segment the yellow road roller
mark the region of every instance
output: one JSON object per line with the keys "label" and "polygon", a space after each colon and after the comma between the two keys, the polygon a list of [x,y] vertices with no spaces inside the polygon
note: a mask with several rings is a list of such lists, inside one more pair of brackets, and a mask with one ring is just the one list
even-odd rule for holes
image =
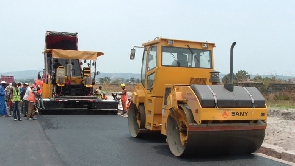
{"label": "yellow road roller", "polygon": [[267,108],[265,103],[265,99],[258,89],[254,87],[233,86],[233,49],[236,43],[232,43],[230,50],[230,82],[226,84],[220,84],[219,72],[214,70],[214,57],[213,50],[215,43],[192,41],[157,37],[155,39],[142,44],[142,46],[135,46],[131,49],[130,60],[135,59],[136,48],[143,48],[141,75],[141,82],[137,84],[132,93],[131,103],[128,112],[128,125],[130,133],[133,137],[140,137],[144,134],[155,132],[159,132],[167,137],[167,141],[170,151],[176,156],[198,155],[209,154],[247,154],[252,153],[259,149],[265,137],[265,131],[267,124]]}

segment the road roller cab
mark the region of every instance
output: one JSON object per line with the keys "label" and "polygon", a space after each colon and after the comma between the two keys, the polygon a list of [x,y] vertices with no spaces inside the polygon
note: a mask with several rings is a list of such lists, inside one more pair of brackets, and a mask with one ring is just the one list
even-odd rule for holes
{"label": "road roller cab", "polygon": [[[176,156],[190,155],[195,154],[236,153],[251,153],[256,151],[261,145],[263,141],[265,133],[267,114],[267,110],[264,97],[255,87],[244,87],[234,86],[232,82],[228,84],[222,85],[219,82],[219,72],[214,70],[214,57],[213,50],[215,43],[182,40],[163,38],[157,38],[139,46],[135,46],[131,50],[130,59],[135,59],[135,48],[143,48],[141,76],[141,82],[135,88],[132,95],[132,102],[129,108],[128,115],[128,125],[130,133],[134,137],[140,137],[142,133],[157,131],[167,136],[167,142],[172,153]],[[232,59],[232,51],[235,44],[234,42],[231,48],[231,61]]]}

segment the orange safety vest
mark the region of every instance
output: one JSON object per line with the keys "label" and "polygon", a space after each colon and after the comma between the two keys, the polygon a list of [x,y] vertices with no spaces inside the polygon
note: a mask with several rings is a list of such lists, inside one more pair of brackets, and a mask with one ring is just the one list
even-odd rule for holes
{"label": "orange safety vest", "polygon": [[36,102],[35,95],[32,90],[31,92],[30,90],[27,100],[31,102]]}
{"label": "orange safety vest", "polygon": [[128,100],[127,91],[125,88],[123,91],[122,89],[122,92],[121,101],[126,102]]}
{"label": "orange safety vest", "polygon": [[38,91],[39,94],[43,93],[42,92],[43,81],[41,80],[36,80],[35,82],[36,86],[40,88]]}

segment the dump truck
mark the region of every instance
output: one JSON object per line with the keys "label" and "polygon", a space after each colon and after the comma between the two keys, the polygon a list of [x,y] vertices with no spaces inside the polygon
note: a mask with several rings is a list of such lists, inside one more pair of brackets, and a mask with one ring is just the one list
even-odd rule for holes
{"label": "dump truck", "polygon": [[243,154],[252,153],[259,149],[264,139],[267,122],[267,109],[263,95],[254,87],[242,87],[233,85],[233,49],[236,43],[233,43],[230,50],[230,82],[222,85],[219,78],[219,72],[214,69],[214,57],[213,50],[215,43],[173,39],[165,38],[155,38],[155,39],[142,44],[142,46],[135,46],[131,49],[130,60],[135,59],[136,48],[143,48],[141,75],[141,82],[137,84],[132,93],[131,104],[128,111],[128,126],[131,136],[138,138],[152,132],[159,132],[165,136],[170,150],[174,155],[179,157],[188,155],[221,154]]}
{"label": "dump truck", "polygon": [[96,59],[104,54],[103,52],[83,51],[78,51],[78,38],[77,33],[47,31],[45,37],[44,63],[44,67],[43,71],[38,73],[38,77],[43,80],[42,93],[43,102],[45,107],[42,111],[59,110],[76,110],[83,109],[97,111],[106,110],[117,114],[118,107],[118,103],[115,99],[104,100],[98,99],[94,94],[95,77],[100,73],[96,69]]}

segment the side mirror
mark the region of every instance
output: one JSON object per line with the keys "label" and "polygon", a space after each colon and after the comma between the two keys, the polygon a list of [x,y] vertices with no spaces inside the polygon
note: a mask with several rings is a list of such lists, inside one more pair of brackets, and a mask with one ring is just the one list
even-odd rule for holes
{"label": "side mirror", "polygon": [[130,60],[134,60],[135,58],[135,54],[136,50],[133,48],[131,49]]}
{"label": "side mirror", "polygon": [[86,60],[84,60],[84,63],[86,63]]}
{"label": "side mirror", "polygon": [[101,73],[98,71],[97,70],[96,75],[99,75]]}

